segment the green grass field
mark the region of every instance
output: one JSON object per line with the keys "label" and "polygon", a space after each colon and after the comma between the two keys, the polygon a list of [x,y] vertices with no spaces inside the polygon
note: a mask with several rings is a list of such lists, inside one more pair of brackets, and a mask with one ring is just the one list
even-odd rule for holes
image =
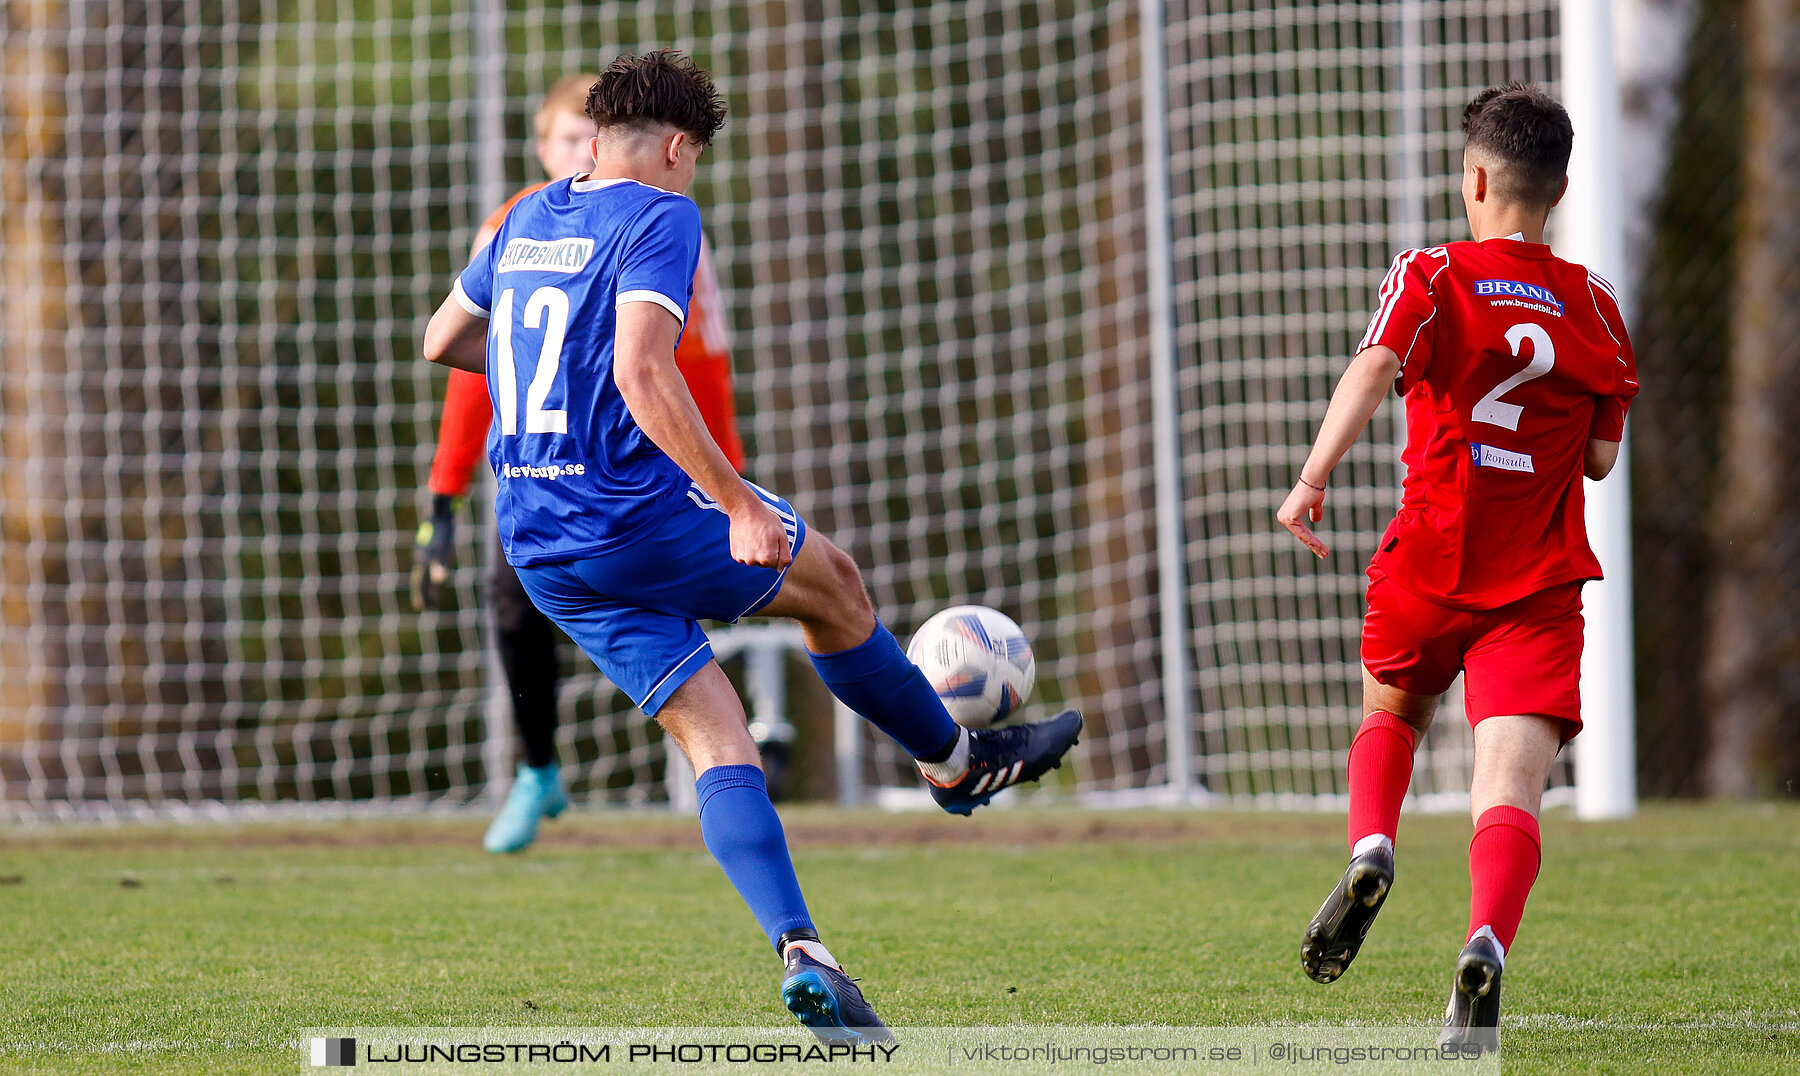
{"label": "green grass field", "polygon": [[[780,970],[749,915],[699,843],[696,822],[665,817],[592,814],[552,823],[538,849],[503,860],[480,850],[481,817],[172,826],[64,826],[0,829],[0,1072],[295,1072],[305,1063],[291,1044],[302,1027],[768,1025],[787,1020],[776,993]],[[1379,1025],[1428,1023],[1441,1011],[1465,919],[1467,818],[1407,817],[1396,888],[1355,967],[1333,987],[1315,986],[1298,971],[1298,934],[1342,867],[1341,819],[1329,816],[992,810],[971,819],[784,811],[808,899],[828,942],[891,1024]],[[1800,1072],[1800,807],[1649,807],[1629,823],[1584,824],[1556,811],[1545,820],[1545,864],[1506,976],[1506,1072]]]}

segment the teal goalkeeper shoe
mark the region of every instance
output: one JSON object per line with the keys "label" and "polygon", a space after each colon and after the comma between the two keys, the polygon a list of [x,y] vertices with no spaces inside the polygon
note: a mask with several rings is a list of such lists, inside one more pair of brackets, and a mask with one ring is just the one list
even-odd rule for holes
{"label": "teal goalkeeper shoe", "polygon": [[563,787],[558,765],[554,763],[541,767],[531,767],[522,763],[517,770],[514,783],[502,809],[484,835],[484,847],[490,852],[498,854],[519,852],[534,843],[541,818],[556,818],[570,803]]}

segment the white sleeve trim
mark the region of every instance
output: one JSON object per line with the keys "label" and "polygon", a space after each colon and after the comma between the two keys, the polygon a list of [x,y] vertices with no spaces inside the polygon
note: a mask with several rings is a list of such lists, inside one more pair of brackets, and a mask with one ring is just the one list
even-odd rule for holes
{"label": "white sleeve trim", "polygon": [[679,322],[685,323],[685,315],[681,306],[672,299],[658,292],[651,290],[636,290],[618,293],[616,307],[635,302],[651,302],[663,307],[675,316]]}
{"label": "white sleeve trim", "polygon": [[459,276],[456,280],[453,287],[452,296],[463,309],[471,315],[483,319],[487,319],[491,316],[489,310],[481,307],[468,296],[463,287]]}
{"label": "white sleeve trim", "polygon": [[1377,309],[1362,339],[1357,346],[1357,353],[1373,346],[1385,329],[1392,312],[1405,290],[1404,279],[1407,267],[1422,251],[1417,249],[1409,249],[1396,257],[1379,290]]}

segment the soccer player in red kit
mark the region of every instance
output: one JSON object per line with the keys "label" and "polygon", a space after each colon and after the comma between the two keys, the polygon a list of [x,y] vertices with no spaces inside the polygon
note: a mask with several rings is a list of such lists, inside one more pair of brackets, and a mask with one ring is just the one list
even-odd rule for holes
{"label": "soccer player in red kit", "polygon": [[1399,254],[1382,284],[1377,311],[1328,407],[1318,438],[1277,518],[1321,559],[1329,552],[1308,525],[1319,521],[1331,471],[1366,425],[1390,384],[1405,400],[1408,437],[1402,504],[1373,557],[1362,641],[1364,718],[1349,754],[1349,867],[1303,936],[1302,965],[1315,981],[1331,983],[1349,966],[1393,882],[1397,824],[1417,745],[1456,674],[1466,673],[1467,716],[1475,731],[1468,940],[1457,961],[1441,1043],[1497,1045],[1501,973],[1540,864],[1539,808],[1551,766],[1561,747],[1580,731],[1581,586],[1602,575],[1585,534],[1583,478],[1605,477],[1617,459],[1627,407],[1638,389],[1632,352],[1612,286],[1583,267],[1556,258],[1542,240],[1548,214],[1564,192],[1573,128],[1562,106],[1536,88],[1515,85],[1483,91],[1465,108],[1462,192],[1473,240]]}
{"label": "soccer player in red kit", "polygon": [[[513,704],[514,725],[522,741],[522,756],[508,799],[484,837],[484,846],[496,853],[520,852],[534,841],[541,818],[559,815],[568,803],[555,753],[558,678],[557,629],[531,602],[512,567],[497,555],[488,582],[496,620],[496,645]],[[439,440],[428,482],[433,498],[432,516],[419,528],[412,580],[414,608],[435,608],[452,563],[457,505],[466,496],[475,462],[483,456],[493,413],[485,375],[452,369],[445,400]],[[710,249],[702,239],[692,301],[675,359],[706,427],[732,467],[741,471],[745,460],[735,421],[722,300]],[[593,166],[590,150],[596,127],[585,110],[596,75],[572,75],[559,80],[545,94],[535,118],[538,159],[550,181],[569,178]],[[471,254],[487,246],[518,201],[549,184],[546,180],[518,191],[483,222],[474,240]]]}

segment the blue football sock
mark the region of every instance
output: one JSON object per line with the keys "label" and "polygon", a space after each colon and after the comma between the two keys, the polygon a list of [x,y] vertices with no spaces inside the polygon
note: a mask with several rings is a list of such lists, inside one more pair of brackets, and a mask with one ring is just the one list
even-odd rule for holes
{"label": "blue football sock", "polygon": [[959,731],[938,696],[919,669],[907,657],[889,630],[878,622],[871,638],[854,648],[827,654],[808,654],[830,692],[893,739],[914,758],[929,760],[944,757],[956,744]]}
{"label": "blue football sock", "polygon": [[703,840],[768,936],[772,947],[785,931],[813,925],[798,884],[780,822],[767,793],[763,770],[753,765],[723,765],[706,770],[696,781]]}

